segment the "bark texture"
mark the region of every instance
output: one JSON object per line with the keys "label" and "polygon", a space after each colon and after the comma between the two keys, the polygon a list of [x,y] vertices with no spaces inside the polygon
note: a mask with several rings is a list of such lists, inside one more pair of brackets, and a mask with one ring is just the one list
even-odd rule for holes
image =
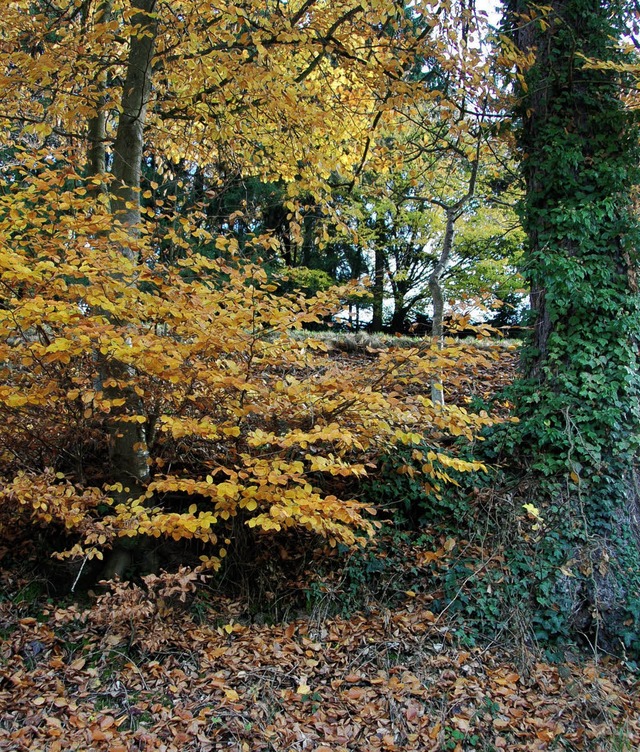
{"label": "bark texture", "polygon": [[[144,131],[152,85],[152,67],[157,33],[156,0],[132,0],[131,6],[136,10],[131,20],[133,32],[130,38],[128,58],[112,160],[111,206],[114,224],[121,227],[131,239],[139,238],[141,169],[144,146]],[[112,399],[124,399],[124,404],[113,410],[108,427],[112,482],[121,485],[121,490],[114,492],[115,499],[122,502],[141,496],[149,479],[149,455],[145,424],[121,420],[127,416],[144,414],[144,405],[133,389],[125,386],[102,387],[106,397]],[[88,122],[88,149],[87,158],[89,174],[100,176],[107,172],[107,143],[105,99],[99,98],[95,115]],[[98,353],[99,378],[102,384],[114,380],[122,384],[132,381],[135,374],[131,366]],[[107,579],[124,575],[133,562],[131,547],[123,545],[116,546],[106,561],[101,577]],[[94,23],[107,23],[112,13],[112,2],[105,0],[96,7]],[[128,261],[135,265],[137,258],[134,244],[122,243],[119,250]],[[103,78],[98,82],[104,90],[107,80]],[[128,284],[136,285],[135,273]]]}
{"label": "bark texture", "polygon": [[[152,84],[152,66],[157,34],[156,0],[133,0],[132,7],[139,9],[132,17],[134,32],[131,36],[126,74],[121,103],[121,109],[114,147],[112,172],[115,179],[112,198],[113,219],[125,228],[131,237],[139,236],[140,219],[140,188],[145,126]],[[144,424],[118,421],[116,415],[110,429],[110,451],[115,480],[130,488],[131,496],[139,495],[149,478],[147,438]],[[118,396],[127,398],[121,414],[141,413],[143,407],[134,391],[127,389],[123,395],[119,390]],[[122,363],[105,363],[106,376],[120,380],[128,380],[131,369]],[[131,262],[137,261],[134,249],[124,244],[120,250]]]}

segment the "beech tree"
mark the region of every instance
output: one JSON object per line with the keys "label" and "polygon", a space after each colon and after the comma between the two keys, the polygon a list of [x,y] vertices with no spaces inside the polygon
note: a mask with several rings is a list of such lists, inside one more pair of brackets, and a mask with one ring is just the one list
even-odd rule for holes
{"label": "beech tree", "polygon": [[[355,182],[373,152],[371,132],[383,122],[391,102],[413,91],[406,75],[419,50],[456,69],[454,21],[422,2],[406,9],[386,0],[338,5],[312,0],[282,4],[138,0],[37,2],[17,0],[7,7],[0,32],[0,132],[13,149],[0,180],[0,500],[21,515],[73,531],[81,540],[69,553],[101,558],[106,547],[146,537],[194,538],[211,545],[205,562],[217,567],[230,542],[228,521],[234,517],[265,532],[299,527],[349,545],[374,531],[370,506],[354,497],[346,480],[364,476],[371,461],[397,444],[409,444],[434,485],[447,480],[446,467],[469,471],[480,466],[423,446],[427,435],[471,436],[490,419],[455,408],[436,412],[428,398],[407,389],[407,400],[396,400],[391,384],[418,384],[442,364],[420,352],[388,354],[344,383],[343,373],[322,354],[322,345],[292,338],[289,332],[331,314],[341,293],[279,296],[260,264],[243,264],[233,230],[213,236],[199,207],[185,214],[170,209],[176,198],[155,180],[142,184],[142,163],[154,161],[159,178],[171,183],[184,168],[212,190],[224,180],[216,166],[235,164],[239,173],[284,186],[284,206],[295,219],[301,198],[323,201],[332,179]],[[269,232],[248,234],[243,243],[248,256],[275,249],[279,239]],[[129,554],[112,561],[106,574],[122,574],[130,564]],[[425,22],[417,33],[409,15],[420,13]],[[165,508],[164,498],[180,498],[178,509]],[[225,259],[211,259],[212,247]]]}
{"label": "beech tree", "polygon": [[537,479],[535,489],[544,523],[535,558],[523,557],[515,571],[532,582],[537,602],[533,619],[539,636],[582,633],[593,643],[619,650],[621,643],[639,648],[640,576],[637,461],[640,432],[640,376],[638,370],[639,303],[637,273],[639,240],[636,197],[639,161],[637,116],[623,106],[623,58],[618,45],[630,3],[581,0],[552,0],[544,9],[526,0],[506,2],[506,29],[528,65],[518,74],[516,115],[526,193],[521,216],[529,239],[522,269],[531,287],[532,334],[523,353],[523,374],[516,391],[518,416],[517,451],[525,455]]}

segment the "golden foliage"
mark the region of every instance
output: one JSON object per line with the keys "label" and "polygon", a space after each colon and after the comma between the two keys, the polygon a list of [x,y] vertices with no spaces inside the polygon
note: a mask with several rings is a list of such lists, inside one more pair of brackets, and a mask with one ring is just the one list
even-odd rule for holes
{"label": "golden foliage", "polygon": [[[91,554],[117,536],[164,536],[216,543],[219,524],[238,515],[264,532],[300,526],[325,536],[331,543],[350,543],[373,532],[372,508],[354,495],[352,482],[370,473],[378,456],[398,444],[410,445],[445,434],[470,437],[490,420],[453,406],[438,408],[417,387],[428,382],[431,372],[453,364],[450,351],[388,350],[346,373],[319,341],[291,337],[291,332],[331,314],[348,291],[340,288],[308,299],[299,294],[279,295],[262,266],[189,254],[174,268],[158,263],[150,239],[123,239],[118,227],[105,231],[109,216],[78,175],[67,175],[69,188],[55,195],[73,208],[61,210],[37,197],[60,172],[42,168],[35,177],[32,171],[0,199],[0,278],[3,292],[0,316],[0,472],[6,477],[0,497],[7,503],[29,507],[35,518],[78,530]],[[137,421],[147,428],[152,479],[141,498],[127,499],[127,487],[109,485],[107,427]],[[464,471],[475,465],[429,453],[424,458],[424,472],[435,474],[432,461]],[[194,499],[188,511],[165,511],[162,499],[179,496]],[[143,262],[134,266],[118,249],[123,242],[134,242]],[[118,365],[118,377],[101,381],[104,360]],[[94,510],[115,497],[109,514],[99,520]]]}
{"label": "golden foliage", "polygon": [[[118,139],[135,140],[158,175],[170,176],[175,164],[203,171],[213,192],[225,182],[225,165],[239,175],[279,181],[286,189],[285,207],[295,216],[299,196],[326,194],[330,175],[355,180],[372,152],[371,129],[395,120],[411,96],[423,96],[430,109],[450,117],[449,95],[483,86],[477,55],[461,37],[450,4],[414,3],[409,18],[404,8],[388,0],[335,5],[321,0],[285,3],[178,2],[158,7],[153,2],[37,3],[15,0],[5,10],[0,38],[0,130],[7,145],[0,185],[0,501],[46,524],[58,523],[78,533],[82,542],[70,552],[98,556],[116,537],[159,536],[196,539],[219,547],[214,566],[226,550],[218,538],[227,521],[237,516],[264,532],[300,527],[348,544],[373,533],[372,507],[357,495],[358,482],[391,447],[448,435],[469,437],[490,419],[453,407],[435,408],[419,387],[458,358],[447,351],[389,351],[346,373],[318,342],[291,337],[291,332],[330,316],[347,290],[281,296],[261,264],[241,263],[237,238],[209,234],[200,204],[181,211],[176,196],[140,185],[141,152],[118,152]],[[408,75],[418,59],[437,59],[449,75],[449,93],[429,89]],[[276,250],[276,238],[250,236],[241,251],[249,257]],[[125,447],[137,458],[130,486],[113,459]],[[148,35],[149,67],[142,72],[132,56]],[[107,171],[114,158],[133,161],[116,178]],[[430,470],[433,458],[427,452],[424,471],[445,482],[447,472]],[[121,125],[139,117],[136,139]],[[171,246],[175,266],[162,263],[165,246]],[[132,93],[138,95],[137,115],[125,107]],[[452,460],[459,471],[475,466]]]}

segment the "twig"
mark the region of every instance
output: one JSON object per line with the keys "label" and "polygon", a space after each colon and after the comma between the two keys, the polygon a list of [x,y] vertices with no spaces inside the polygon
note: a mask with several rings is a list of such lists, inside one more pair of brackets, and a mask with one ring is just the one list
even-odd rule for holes
{"label": "twig", "polygon": [[74,593],[77,584],[85,566],[88,559],[88,554],[84,559],[73,583],[69,592]]}

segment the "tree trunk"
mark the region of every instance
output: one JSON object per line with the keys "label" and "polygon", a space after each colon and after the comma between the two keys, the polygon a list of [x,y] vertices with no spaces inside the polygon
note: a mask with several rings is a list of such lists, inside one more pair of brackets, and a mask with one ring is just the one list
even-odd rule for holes
{"label": "tree trunk", "polygon": [[404,297],[399,297],[394,300],[394,308],[391,320],[390,320],[388,329],[392,334],[403,333],[407,331],[407,318],[409,310],[404,305]]}
{"label": "tree trunk", "polygon": [[[138,32],[131,36],[126,76],[121,103],[121,109],[115,141],[112,172],[115,179],[111,203],[114,219],[123,226],[131,237],[139,237],[141,216],[140,209],[140,186],[144,140],[144,128],[151,89],[152,65],[157,34],[157,21],[153,15],[157,0],[132,0],[132,6],[139,10],[133,16],[131,22]],[[149,478],[148,451],[145,424],[118,421],[116,414],[110,428],[110,453],[116,481],[128,484],[132,496],[139,496]],[[130,388],[123,396],[127,399],[121,413],[139,413],[142,408],[139,397]],[[131,374],[130,369],[119,363],[109,363],[107,375],[113,378],[126,380]],[[134,264],[137,260],[134,250],[128,246],[123,246],[120,251]]]}
{"label": "tree trunk", "polygon": [[[441,349],[443,345],[444,321],[444,296],[441,283],[441,277],[447,266],[452,252],[455,224],[460,215],[460,208],[456,207],[446,208],[446,223],[441,254],[429,278],[429,289],[432,297],[433,305],[432,346],[436,349]],[[443,384],[441,371],[437,371],[431,382],[431,398],[433,403],[441,406],[445,405]]]}
{"label": "tree trunk", "polygon": [[525,0],[507,2],[507,21],[519,50],[535,54],[535,63],[527,72],[517,111],[521,124],[519,139],[526,190],[521,216],[529,239],[523,270],[530,284],[534,330],[522,353],[523,377],[516,386],[518,424],[516,442],[536,477],[546,534],[539,544],[539,560],[531,565],[536,603],[533,624],[540,636],[561,636],[571,629],[612,650],[624,643],[639,650],[640,557],[638,553],[638,494],[635,470],[640,432],[640,388],[637,357],[640,317],[636,273],[637,250],[640,239],[633,198],[638,182],[638,129],[633,114],[626,112],[620,98],[620,75],[610,66],[597,70],[584,64],[585,57],[611,63],[621,59],[613,41],[621,35],[615,17],[625,9],[623,3],[553,0],[544,23],[523,19],[522,13],[536,13],[534,4]]}
{"label": "tree trunk", "polygon": [[[115,179],[112,186],[111,205],[114,222],[123,227],[131,238],[139,237],[141,216],[140,209],[140,184],[144,139],[144,128],[151,88],[152,63],[157,32],[157,22],[153,14],[157,0],[132,0],[132,7],[138,10],[131,19],[132,26],[138,30],[131,36],[127,66],[114,149],[112,172]],[[149,457],[145,424],[122,421],[117,417],[143,413],[143,404],[132,388],[118,386],[102,388],[109,399],[125,398],[125,404],[112,411],[108,426],[112,481],[122,485],[122,490],[113,493],[119,501],[140,497],[149,478]],[[102,175],[106,172],[106,116],[100,100],[96,114],[88,122],[89,149],[87,157],[89,174]],[[111,379],[121,382],[131,381],[135,375],[132,368],[121,362],[98,354],[100,381],[104,383]],[[131,562],[130,547],[123,544],[115,547],[105,564],[102,576],[106,579],[123,575]],[[111,11],[111,2],[103,2],[96,11],[96,23],[108,22]],[[135,250],[126,243],[120,249],[124,257],[135,264],[137,260]],[[135,285],[135,277],[129,280],[129,284]]]}
{"label": "tree trunk", "polygon": [[384,285],[385,269],[385,258],[384,251],[378,240],[375,247],[374,266],[373,295],[373,306],[371,328],[372,332],[380,332],[383,328]]}
{"label": "tree trunk", "polygon": [[[130,235],[138,237],[140,220],[140,185],[144,139],[144,128],[151,89],[152,66],[157,32],[157,21],[153,15],[157,0],[132,0],[132,7],[139,10],[133,15],[131,23],[139,32],[131,37],[126,75],[121,102],[121,109],[115,141],[112,172],[115,179],[112,202],[112,209],[115,219],[126,228]],[[122,248],[123,254],[135,261],[135,256],[130,248]]]}
{"label": "tree trunk", "polygon": [[[456,223],[461,216],[470,199],[475,195],[480,159],[480,152],[483,136],[483,130],[479,125],[478,130],[474,157],[471,163],[468,186],[466,194],[453,203],[446,203],[437,199],[431,199],[430,202],[444,210],[446,218],[445,230],[441,253],[429,279],[429,287],[433,303],[433,309],[432,344],[435,349],[441,349],[443,345],[444,323],[444,296],[441,283],[442,276],[447,267],[453,248],[453,243]],[[441,373],[437,372],[431,383],[431,396],[433,404],[444,405],[444,393]]]}
{"label": "tree trunk", "polygon": [[[100,93],[97,103],[97,110],[94,116],[89,119],[88,128],[88,136],[89,144],[87,156],[88,166],[88,172],[90,176],[101,176],[105,174],[107,161],[106,152],[106,114],[105,107],[106,103],[104,94],[107,84],[107,71],[102,71],[98,74],[97,87]],[[107,24],[111,19],[113,0],[103,0],[97,8],[95,14],[95,25]],[[90,20],[86,15],[83,23],[88,24]],[[88,14],[89,8],[86,4],[85,8]]]}

